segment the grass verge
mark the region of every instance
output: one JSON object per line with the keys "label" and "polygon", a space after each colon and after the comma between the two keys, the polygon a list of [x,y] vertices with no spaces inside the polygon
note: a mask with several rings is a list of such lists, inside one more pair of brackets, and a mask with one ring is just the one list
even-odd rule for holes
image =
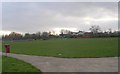
{"label": "grass verge", "polygon": [[2,72],[39,72],[41,71],[37,69],[33,66],[32,65],[17,59],[9,57],[3,56],[2,59]]}

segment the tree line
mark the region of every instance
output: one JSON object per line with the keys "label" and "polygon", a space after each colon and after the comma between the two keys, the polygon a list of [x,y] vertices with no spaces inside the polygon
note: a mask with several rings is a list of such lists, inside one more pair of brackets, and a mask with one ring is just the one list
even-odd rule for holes
{"label": "tree line", "polygon": [[112,29],[108,29],[108,31],[103,32],[99,26],[94,25],[89,28],[90,32],[81,31],[75,32],[74,32],[67,30],[62,29],[60,34],[58,35],[51,34],[51,32],[39,32],[31,34],[30,33],[26,33],[23,35],[19,33],[13,32],[12,32],[8,35],[4,35],[2,36],[2,40],[35,40],[39,39],[46,40],[53,38],[87,38],[102,37],[118,37],[120,35],[120,31],[116,31],[112,32]]}

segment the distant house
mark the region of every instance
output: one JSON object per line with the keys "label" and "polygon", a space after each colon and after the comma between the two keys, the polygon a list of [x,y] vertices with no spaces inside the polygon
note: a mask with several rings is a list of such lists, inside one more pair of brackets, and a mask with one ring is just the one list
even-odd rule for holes
{"label": "distant house", "polygon": [[77,32],[71,32],[71,36],[72,35],[80,36],[78,35],[84,35],[85,32],[83,31],[79,31]]}
{"label": "distant house", "polygon": [[80,31],[79,30],[78,35],[84,35],[85,32],[84,31]]}
{"label": "distant house", "polygon": [[67,34],[62,34],[64,33],[60,34],[61,37],[68,38],[76,38],[84,35],[85,32],[83,31],[79,31],[77,32],[70,32]]}

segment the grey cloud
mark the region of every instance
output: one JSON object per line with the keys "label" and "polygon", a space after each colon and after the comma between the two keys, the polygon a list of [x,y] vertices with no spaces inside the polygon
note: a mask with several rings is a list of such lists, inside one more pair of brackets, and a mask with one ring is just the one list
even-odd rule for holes
{"label": "grey cloud", "polygon": [[97,21],[99,22],[94,21],[90,21],[91,23],[91,25],[87,25],[85,22],[90,22],[88,21],[83,20],[83,18],[90,17],[90,18],[99,19],[108,17],[108,16],[112,18],[117,18],[118,14],[117,11],[118,13],[117,1],[116,3],[112,2],[94,3],[96,2],[92,3],[88,2],[88,3],[81,2],[75,3],[77,2],[70,2],[72,3],[66,2],[68,3],[62,2],[58,2],[60,3],[54,2],[41,3],[33,2],[18,2],[14,3],[10,2],[11,3],[3,3],[3,18],[2,16],[3,22],[3,30],[17,31],[22,32],[28,32],[45,31],[52,30],[53,28],[64,27],[73,27],[77,28],[81,30],[88,30],[89,28],[92,24],[96,24],[101,26],[104,30],[109,27],[115,29],[119,26],[116,25],[118,25],[116,20],[106,21]]}

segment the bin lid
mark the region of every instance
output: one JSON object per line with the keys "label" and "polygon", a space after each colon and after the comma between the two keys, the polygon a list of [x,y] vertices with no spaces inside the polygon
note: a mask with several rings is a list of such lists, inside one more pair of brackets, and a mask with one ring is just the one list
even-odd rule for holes
{"label": "bin lid", "polygon": [[11,46],[9,44],[5,44],[5,46]]}

